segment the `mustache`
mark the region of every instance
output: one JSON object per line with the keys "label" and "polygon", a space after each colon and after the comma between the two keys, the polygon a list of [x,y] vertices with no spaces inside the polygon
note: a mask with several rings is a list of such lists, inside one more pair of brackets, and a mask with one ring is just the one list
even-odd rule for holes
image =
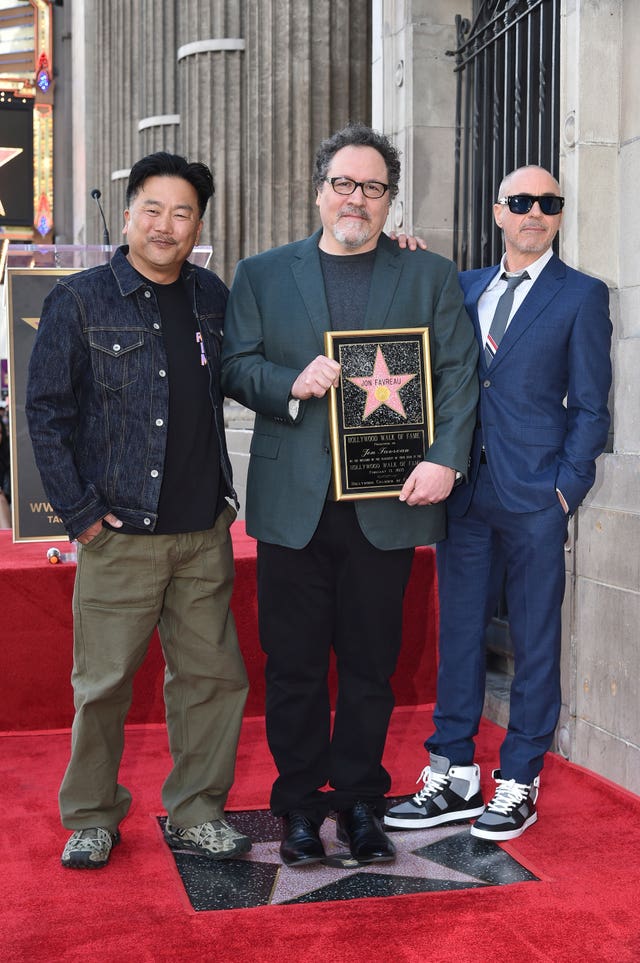
{"label": "mustache", "polygon": [[365,207],[353,204],[349,204],[342,208],[341,208],[338,214],[338,218],[355,215],[369,221],[371,217],[368,211]]}
{"label": "mustache", "polygon": [[151,242],[159,241],[165,243],[176,244],[175,239],[167,235],[158,234],[160,235],[154,235],[150,238]]}

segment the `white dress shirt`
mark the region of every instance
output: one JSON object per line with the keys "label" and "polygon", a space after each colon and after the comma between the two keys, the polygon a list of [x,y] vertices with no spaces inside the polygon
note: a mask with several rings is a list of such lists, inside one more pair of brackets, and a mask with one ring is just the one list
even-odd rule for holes
{"label": "white dress shirt", "polygon": [[[478,303],[478,315],[483,345],[485,344],[498,301],[506,289],[507,285],[505,280],[501,276],[503,272],[511,276],[523,272],[508,272],[505,265],[506,253],[502,258],[499,269],[495,276],[480,297]],[[524,281],[515,289],[513,303],[507,324],[507,329],[511,320],[530,290],[533,284],[553,255],[553,251],[550,247],[546,252],[526,268],[530,279]]]}

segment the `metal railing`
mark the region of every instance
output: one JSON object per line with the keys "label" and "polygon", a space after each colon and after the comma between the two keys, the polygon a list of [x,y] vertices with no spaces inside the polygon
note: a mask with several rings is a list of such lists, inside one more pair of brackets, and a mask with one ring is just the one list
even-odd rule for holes
{"label": "metal railing", "polygon": [[558,177],[559,157],[559,66],[560,0],[476,0],[473,20],[456,17],[456,50],[447,53],[455,58],[456,88],[456,113],[453,257],[461,270],[489,265],[498,262],[502,252],[501,234],[493,219],[492,206],[504,175],[525,164],[539,164]]}

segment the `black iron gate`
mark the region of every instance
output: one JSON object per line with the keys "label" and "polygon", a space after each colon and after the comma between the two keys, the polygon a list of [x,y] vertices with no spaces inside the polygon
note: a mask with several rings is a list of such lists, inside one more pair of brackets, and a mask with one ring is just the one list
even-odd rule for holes
{"label": "black iron gate", "polygon": [[475,0],[473,20],[456,17],[457,49],[448,53],[455,57],[457,81],[456,108],[454,235],[453,258],[461,270],[498,263],[502,252],[501,235],[493,220],[492,209],[502,177],[517,167],[527,164],[539,164],[558,176],[559,156],[559,58],[560,0]]}

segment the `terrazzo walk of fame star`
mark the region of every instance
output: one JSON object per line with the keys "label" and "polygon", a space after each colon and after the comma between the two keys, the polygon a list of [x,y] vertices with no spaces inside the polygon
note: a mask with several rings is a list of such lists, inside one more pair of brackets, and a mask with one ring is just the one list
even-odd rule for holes
{"label": "terrazzo walk of fame star", "polygon": [[[281,823],[267,811],[246,811],[227,814],[233,825],[252,839],[253,847],[247,855],[234,859],[216,861],[185,851],[171,851],[191,905],[197,911],[240,909],[279,904],[298,904],[476,888],[539,880],[533,874],[495,844],[469,835],[469,824],[458,824],[434,829],[406,831],[392,830],[390,835],[396,848],[396,859],[393,863],[358,865],[336,839],[334,819],[328,818],[322,826],[321,835],[327,855],[327,861],[297,868],[284,866],[279,855]],[[161,816],[158,821],[163,826],[166,818]]]}

